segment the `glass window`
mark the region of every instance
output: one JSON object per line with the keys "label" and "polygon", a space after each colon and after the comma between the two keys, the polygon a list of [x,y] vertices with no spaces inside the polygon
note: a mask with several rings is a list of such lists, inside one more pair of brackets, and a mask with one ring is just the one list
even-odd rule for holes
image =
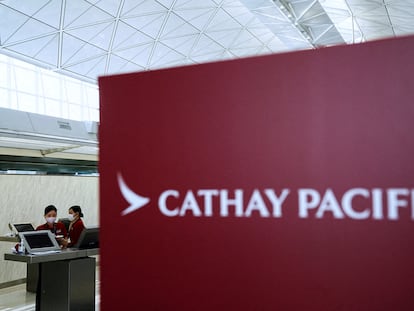
{"label": "glass window", "polygon": [[0,60],[0,86],[1,86],[5,87],[9,85],[8,84],[7,82],[9,77],[8,76],[7,71],[8,73],[8,65]]}
{"label": "glass window", "polygon": [[100,114],[98,109],[90,109],[89,112],[90,120],[99,122]]}
{"label": "glass window", "polygon": [[36,94],[38,93],[37,84],[37,77],[36,72],[23,68],[19,67],[15,67],[16,90],[20,91],[18,92],[23,92],[32,94]]}
{"label": "glass window", "polygon": [[49,75],[43,75],[43,95],[46,97],[55,99],[59,99],[61,98],[60,85],[60,81],[57,77],[53,77]]}
{"label": "glass window", "polygon": [[10,108],[9,104],[9,91],[6,89],[0,88],[0,107],[6,108]]}
{"label": "glass window", "polygon": [[89,108],[86,106],[81,106],[82,114],[82,120],[91,120],[89,114]]}
{"label": "glass window", "polygon": [[99,109],[99,96],[98,89],[96,88],[86,87],[87,99],[87,104],[89,107]]}
{"label": "glass window", "polygon": [[9,94],[9,108],[12,109],[20,110],[18,104],[17,96],[17,92],[13,91],[10,91]]}
{"label": "glass window", "polygon": [[99,95],[98,88],[95,84],[88,83],[41,68],[7,56],[0,54],[0,107],[38,113],[57,117],[66,118],[82,121],[99,121]]}
{"label": "glass window", "polygon": [[81,107],[80,105],[70,104],[69,105],[69,119],[78,120],[82,120],[82,112]]}
{"label": "glass window", "polygon": [[36,113],[40,114],[47,115],[45,108],[45,98],[43,97],[39,97],[38,95],[37,100],[37,109]]}
{"label": "glass window", "polygon": [[18,95],[18,104],[19,110],[23,110],[23,111],[35,113],[37,112],[37,107],[36,103],[37,99],[36,96],[20,92],[16,95]]}
{"label": "glass window", "polygon": [[80,104],[82,103],[82,93],[83,89],[81,84],[79,83],[75,83],[72,81],[65,81],[66,90],[68,97],[68,102],[74,103],[79,105]]}
{"label": "glass window", "polygon": [[62,115],[60,102],[58,101],[46,98],[44,100],[45,106],[45,110],[46,114],[50,116],[61,117]]}

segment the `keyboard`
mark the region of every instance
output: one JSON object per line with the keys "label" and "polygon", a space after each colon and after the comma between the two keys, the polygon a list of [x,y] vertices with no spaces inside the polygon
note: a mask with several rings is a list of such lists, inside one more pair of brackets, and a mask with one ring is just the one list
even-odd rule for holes
{"label": "keyboard", "polygon": [[46,255],[59,253],[62,251],[58,250],[52,250],[48,251],[41,251],[29,253],[32,255]]}

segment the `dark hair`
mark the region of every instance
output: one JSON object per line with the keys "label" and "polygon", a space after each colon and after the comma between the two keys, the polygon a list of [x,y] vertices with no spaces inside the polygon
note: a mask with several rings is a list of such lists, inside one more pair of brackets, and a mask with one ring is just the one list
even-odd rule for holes
{"label": "dark hair", "polygon": [[44,213],[44,215],[48,214],[49,212],[53,210],[53,211],[57,212],[57,208],[53,205],[49,205],[45,208]]}
{"label": "dark hair", "polygon": [[70,206],[72,207],[68,208],[74,210],[72,211],[79,214],[79,217],[83,217],[84,216],[82,212],[81,207],[77,205],[73,205],[75,206]]}

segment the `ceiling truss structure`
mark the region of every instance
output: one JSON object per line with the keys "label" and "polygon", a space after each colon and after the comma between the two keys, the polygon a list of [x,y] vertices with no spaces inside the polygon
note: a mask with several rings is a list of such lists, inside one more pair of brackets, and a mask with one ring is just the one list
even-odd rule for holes
{"label": "ceiling truss structure", "polygon": [[22,1],[0,0],[0,52],[82,80],[95,83],[98,76],[119,73],[154,69],[296,50],[318,48],[340,44],[349,44],[390,37],[414,34],[414,0],[217,0],[50,0]]}
{"label": "ceiling truss structure", "polygon": [[[0,0],[0,53],[88,82],[96,83],[98,76],[156,69],[289,51],[321,48],[334,45],[359,43],[371,40],[414,34],[414,0],[48,0],[24,1]],[[10,137],[3,133],[0,137],[0,155],[64,158],[97,161],[98,146],[79,145],[69,142],[20,136]]]}

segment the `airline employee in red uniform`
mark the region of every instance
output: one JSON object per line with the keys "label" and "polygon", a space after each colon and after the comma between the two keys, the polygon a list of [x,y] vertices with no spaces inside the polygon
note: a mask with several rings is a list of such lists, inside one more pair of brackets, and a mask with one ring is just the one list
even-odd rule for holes
{"label": "airline employee in red uniform", "polygon": [[63,223],[59,222],[56,222],[57,216],[57,208],[53,205],[49,205],[45,208],[44,213],[44,217],[46,221],[46,223],[41,225],[36,228],[36,230],[49,230],[53,233],[54,233],[58,242],[62,247],[66,247],[68,243],[67,237],[68,235],[65,227]]}
{"label": "airline employee in red uniform", "polygon": [[70,241],[68,245],[68,247],[70,247],[74,246],[77,242],[82,232],[85,227],[83,222],[81,218],[84,216],[83,214],[80,206],[75,205],[69,208],[69,212],[68,219],[71,221],[69,227],[69,231],[68,233]]}

